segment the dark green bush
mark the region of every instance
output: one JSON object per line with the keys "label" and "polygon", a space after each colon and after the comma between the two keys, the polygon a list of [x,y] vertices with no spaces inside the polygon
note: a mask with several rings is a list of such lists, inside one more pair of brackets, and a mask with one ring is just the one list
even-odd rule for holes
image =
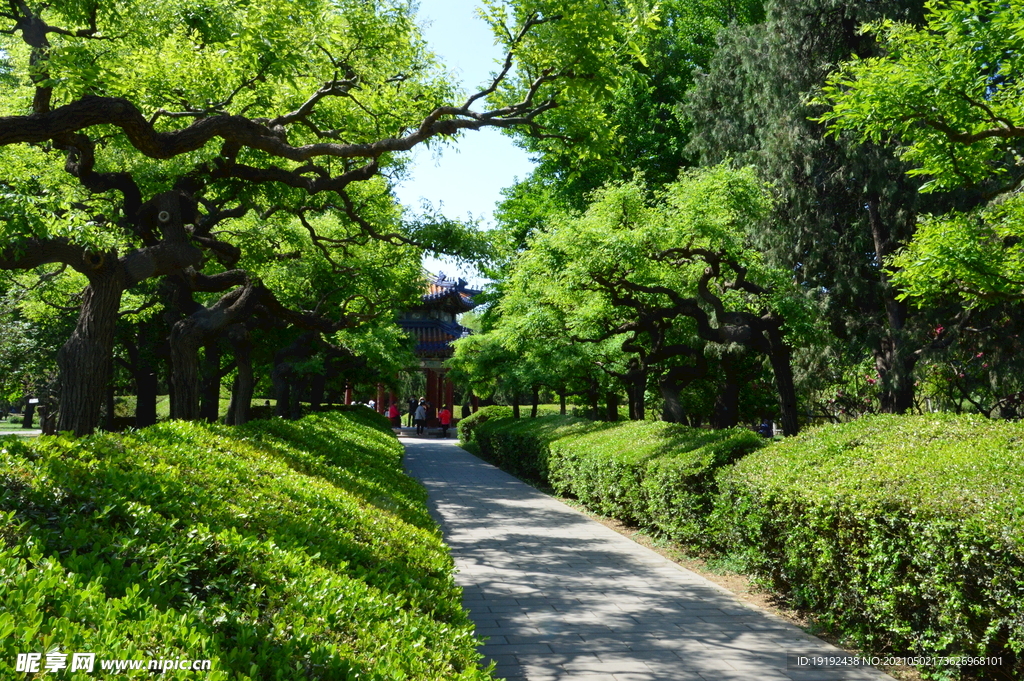
{"label": "dark green bush", "polygon": [[[123,435],[101,435],[75,440],[59,436],[27,441],[5,437],[0,444],[0,678],[30,677],[13,672],[17,652],[93,652],[98,659],[207,658],[214,663],[203,679],[488,679],[478,666],[472,627],[461,607],[452,561],[427,510],[425,490],[401,471],[402,448],[371,411],[317,414],[296,422],[280,420],[257,421],[238,428],[174,421]],[[165,678],[196,679],[195,672],[168,671]],[[66,672],[63,678],[87,681],[94,675]]]}
{"label": "dark green bush", "polygon": [[659,422],[640,421],[619,423],[612,427],[556,441],[551,446],[549,479],[556,491],[574,496],[593,511],[649,529],[678,541],[711,545],[714,541],[707,535],[707,522],[713,506],[716,471],[764,445],[763,439],[746,429],[706,430]]}
{"label": "dark green bush", "polygon": [[491,405],[482,408],[468,416],[460,420],[457,424],[457,430],[461,443],[466,444],[476,441],[475,434],[475,430],[479,425],[492,419],[512,418],[512,408],[507,406]]}
{"label": "dark green bush", "polygon": [[611,425],[568,416],[549,416],[537,418],[515,419],[509,418],[488,420],[475,429],[475,438],[482,454],[501,468],[515,475],[531,480],[545,482],[548,476],[549,445],[556,440]]}
{"label": "dark green bush", "polygon": [[928,678],[1024,678],[1024,538],[1024,424],[948,415],[878,416],[811,431],[747,457],[720,479],[721,494],[717,501],[718,526],[731,551],[743,557],[750,571],[871,651],[893,650],[940,656],[1003,656],[1003,666],[962,669],[935,667],[928,670]]}

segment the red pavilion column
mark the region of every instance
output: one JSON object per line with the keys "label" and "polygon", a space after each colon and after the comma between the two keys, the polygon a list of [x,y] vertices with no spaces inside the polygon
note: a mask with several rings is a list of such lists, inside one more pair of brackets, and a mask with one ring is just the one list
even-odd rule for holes
{"label": "red pavilion column", "polygon": [[454,387],[452,382],[446,375],[443,379],[444,395],[444,403],[454,414]]}
{"label": "red pavilion column", "polygon": [[428,403],[433,406],[436,405],[438,396],[437,391],[437,387],[436,372],[432,369],[426,369],[426,394],[425,396]]}
{"label": "red pavilion column", "polygon": [[345,388],[344,399],[344,405],[350,405],[352,401],[352,389],[350,385],[346,384]]}

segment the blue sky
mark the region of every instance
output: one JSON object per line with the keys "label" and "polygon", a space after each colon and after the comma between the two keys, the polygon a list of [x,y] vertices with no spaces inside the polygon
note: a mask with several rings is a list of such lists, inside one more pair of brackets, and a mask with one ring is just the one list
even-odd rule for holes
{"label": "blue sky", "polygon": [[[495,203],[501,198],[499,191],[531,173],[532,165],[526,152],[514,146],[513,141],[496,130],[468,131],[458,142],[439,151],[417,148],[413,153],[414,165],[409,178],[396,188],[396,195],[406,205],[416,210],[424,198],[436,206],[440,203],[446,216],[457,218],[476,217],[490,224]],[[503,55],[495,45],[488,26],[476,16],[476,0],[421,0],[418,15],[426,39],[443,63],[459,77],[466,91],[475,90],[480,84],[489,82],[489,73],[495,69],[495,60]],[[453,265],[429,258],[424,262],[428,270],[467,276],[472,272],[457,272]]]}

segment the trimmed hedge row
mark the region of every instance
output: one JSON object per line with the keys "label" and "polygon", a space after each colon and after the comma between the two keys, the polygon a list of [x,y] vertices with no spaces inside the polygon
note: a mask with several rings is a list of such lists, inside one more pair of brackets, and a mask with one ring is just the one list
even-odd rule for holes
{"label": "trimmed hedge row", "polygon": [[499,419],[512,418],[513,412],[511,407],[496,405],[491,405],[479,409],[475,412],[457,422],[457,431],[461,442],[465,444],[475,442],[476,440],[476,429],[481,425],[491,419]]}
{"label": "trimmed hedge row", "polygon": [[828,426],[782,442],[745,459],[720,479],[719,526],[728,549],[743,557],[749,570],[870,650],[893,649],[929,656],[1002,657],[1002,666],[932,667],[930,678],[1024,679],[1024,538],[1024,424],[953,415],[877,416],[838,426]]}
{"label": "trimmed hedge row", "polygon": [[549,483],[558,493],[576,497],[591,510],[638,525],[679,541],[712,543],[706,529],[713,502],[715,471],[765,444],[763,439],[744,428],[713,431],[689,428],[685,426],[650,421],[596,422],[563,415],[530,419],[491,419],[476,429],[476,441],[483,454],[514,475]]}
{"label": "trimmed hedge row", "polygon": [[609,427],[614,424],[600,423],[569,416],[553,416],[525,419],[514,419],[509,416],[505,418],[493,417],[478,426],[473,433],[482,453],[504,470],[521,477],[536,481],[549,481],[549,445],[557,440]]}
{"label": "trimmed hedge row", "polygon": [[589,508],[599,513],[631,523],[677,541],[712,546],[715,542],[707,530],[716,490],[715,473],[765,444],[765,440],[749,430],[737,428],[713,431],[660,422],[635,421],[619,423],[613,427],[553,442],[550,446],[550,482],[556,491],[574,496]]}
{"label": "trimmed hedge row", "polygon": [[[213,668],[203,679],[491,679],[478,665],[473,628],[461,607],[452,561],[427,510],[425,490],[401,470],[402,447],[371,411],[311,415],[299,421],[257,421],[238,428],[176,421],[121,435],[108,434],[73,440],[58,436],[29,441],[4,437],[0,445],[0,678],[50,678],[13,670],[17,653],[54,651],[75,652],[95,653],[97,659],[210,659]],[[168,670],[163,678],[196,679],[196,672]],[[62,678],[87,681],[95,675],[64,670]]]}
{"label": "trimmed hedge row", "polygon": [[588,425],[565,417],[490,421],[476,433],[482,449],[512,472],[536,472],[561,493],[573,495],[591,509],[687,543],[727,553],[750,573],[868,651],[894,651],[926,657],[1001,658],[1001,665],[925,666],[922,674],[929,679],[1024,679],[1024,454],[1024,425],[962,415],[875,416],[846,424],[822,427],[762,448],[763,440],[746,430],[709,431],[651,422]]}

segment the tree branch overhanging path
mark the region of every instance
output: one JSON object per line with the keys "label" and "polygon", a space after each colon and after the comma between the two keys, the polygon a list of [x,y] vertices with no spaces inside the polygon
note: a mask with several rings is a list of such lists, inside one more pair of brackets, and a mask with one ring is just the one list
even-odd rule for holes
{"label": "tree branch overhanging path", "polygon": [[[0,147],[10,170],[0,182],[7,194],[0,220],[0,269],[29,270],[51,262],[69,266],[87,279],[77,326],[59,353],[61,407],[57,427],[82,435],[98,423],[101,392],[111,378],[115,325],[124,292],[150,279],[167,279],[163,300],[172,318],[172,413],[190,419],[198,413],[197,351],[214,336],[254,316],[322,333],[357,325],[376,314],[373,300],[361,314],[330,313],[320,301],[296,310],[262,282],[255,259],[268,257],[224,225],[270,230],[290,219],[310,235],[312,253],[277,248],[269,257],[279,262],[323,257],[337,277],[359,277],[349,262],[352,250],[374,240],[405,248],[457,253],[473,246],[450,222],[411,231],[397,214],[383,175],[401,172],[401,151],[482,128],[520,128],[546,138],[542,115],[571,100],[578,83],[591,89],[606,76],[593,71],[608,60],[559,37],[561,15],[542,4],[533,10],[510,4],[507,15],[493,21],[508,52],[490,84],[461,99],[425,48],[406,6],[315,2],[300,8],[281,1],[277,18],[253,9],[220,4],[203,21],[172,8],[116,8],[101,0],[70,10],[12,0],[0,15],[5,58],[1,75],[15,85],[0,118]],[[366,295],[345,290],[336,294],[349,302]]]}

